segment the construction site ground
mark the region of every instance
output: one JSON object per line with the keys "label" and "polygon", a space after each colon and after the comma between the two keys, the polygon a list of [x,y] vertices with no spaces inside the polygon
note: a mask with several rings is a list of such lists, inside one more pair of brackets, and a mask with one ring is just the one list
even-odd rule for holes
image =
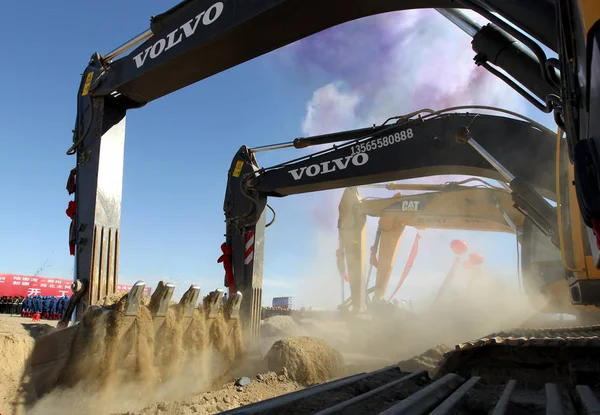
{"label": "construction site ground", "polygon": [[53,329],[53,326],[45,323],[36,323],[29,319],[0,314],[0,414],[10,413],[11,407],[11,403],[14,399],[17,393],[25,363],[29,355],[33,348],[35,338]]}
{"label": "construction site ground", "polygon": [[[486,319],[487,326],[472,318],[468,321],[457,316],[440,324],[439,313],[416,320],[408,315],[404,321],[396,319],[392,322],[358,322],[351,327],[336,313],[308,313],[302,317],[276,316],[263,321],[259,352],[240,363],[224,376],[211,376],[205,371],[201,373],[193,367],[150,396],[137,385],[125,386],[97,396],[88,390],[55,391],[44,397],[26,413],[47,415],[76,413],[99,414],[213,414],[299,390],[315,384],[356,374],[376,370],[398,363],[403,372],[428,371],[432,376],[449,346],[485,335],[506,325],[512,316],[504,314],[502,321],[494,320],[491,314],[477,317]],[[0,382],[0,414],[23,413],[23,409],[11,404],[17,397],[22,374],[36,337],[53,329],[57,322],[34,322],[30,319],[0,315]],[[243,377],[249,379],[249,384],[241,385],[236,381]]]}
{"label": "construction site ground", "polygon": [[[106,397],[82,396],[82,391],[53,392],[27,413],[50,415],[56,413],[88,413],[105,414],[109,413],[136,414],[183,414],[187,413],[212,414],[274,397],[305,388],[306,382],[299,382],[285,369],[270,372],[268,362],[257,355],[235,369],[227,378],[216,379],[210,386],[198,378],[189,377],[170,387],[157,397],[140,396],[133,388],[130,392],[121,390],[118,396]],[[290,337],[303,339],[307,342],[323,337],[330,339],[328,343],[342,351],[343,367],[337,377],[378,369],[394,363],[394,359],[353,352],[344,352],[344,344],[347,340],[343,322],[329,318],[300,320],[300,325],[290,316],[276,316],[263,323],[263,335],[260,346],[262,354],[266,354],[275,341]],[[18,397],[19,387],[28,356],[32,349],[35,338],[52,330],[57,323],[53,321],[38,322],[16,316],[0,315],[0,365],[3,369],[0,373],[0,414],[23,413],[23,409],[15,408],[14,402]],[[418,357],[407,362],[407,368],[433,368],[441,353],[428,357]],[[244,376],[250,378],[250,385],[237,387],[235,381]],[[439,351],[448,349],[442,346]],[[314,360],[320,357],[308,357]]]}

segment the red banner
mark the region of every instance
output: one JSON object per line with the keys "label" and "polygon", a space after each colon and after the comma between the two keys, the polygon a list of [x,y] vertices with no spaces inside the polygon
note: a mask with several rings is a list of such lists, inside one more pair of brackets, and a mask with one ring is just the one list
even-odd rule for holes
{"label": "red banner", "polygon": [[421,236],[419,233],[417,233],[406,264],[402,275],[400,280],[397,285],[394,291],[387,301],[390,301],[394,297],[401,287],[406,279],[416,259],[418,253],[419,243]]}
{"label": "red banner", "polygon": [[[66,295],[70,297],[72,294],[71,285],[73,281],[68,279],[57,279],[35,276],[28,276],[13,274],[0,274],[0,296],[34,296],[38,295],[43,296],[61,296]],[[133,286],[124,284],[117,284],[117,292],[128,292]],[[151,287],[145,287],[144,294],[148,297],[151,293]]]}

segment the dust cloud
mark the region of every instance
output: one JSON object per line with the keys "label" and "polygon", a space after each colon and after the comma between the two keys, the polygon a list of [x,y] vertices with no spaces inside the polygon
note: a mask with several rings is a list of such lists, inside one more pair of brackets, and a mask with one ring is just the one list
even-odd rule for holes
{"label": "dust cloud", "polygon": [[456,276],[447,293],[434,303],[434,297],[430,296],[430,307],[407,320],[405,327],[398,329],[406,332],[400,335],[402,339],[402,358],[407,358],[425,349],[443,343],[451,346],[488,335],[494,332],[513,329],[523,324],[538,312],[530,298],[524,295],[516,286],[502,281],[491,272],[485,270],[470,272],[472,270],[461,270]]}
{"label": "dust cloud", "polygon": [[[122,297],[109,307],[109,312],[96,308],[89,308],[79,324],[72,346],[70,358],[60,372],[57,387],[35,402],[25,413],[35,415],[45,415],[73,413],[101,414],[142,410],[149,405],[162,400],[178,400],[213,388],[231,380],[226,373],[235,360],[234,352],[241,352],[239,345],[240,338],[239,327],[229,325],[222,313],[215,319],[206,319],[203,308],[197,308],[186,329],[180,305],[171,305],[163,324],[156,328],[146,300],[140,307],[133,323],[128,322],[123,315],[126,297]],[[32,391],[25,379],[25,391]],[[20,407],[17,414],[26,408]]]}
{"label": "dust cloud", "polygon": [[213,379],[210,372],[201,370],[219,359],[214,353],[209,352],[200,358],[188,359],[185,366],[175,377],[160,383],[149,389],[141,381],[120,382],[112,384],[100,391],[91,384],[79,384],[72,388],[54,391],[40,399],[27,414],[36,415],[61,415],[67,413],[83,413],[95,415],[114,413],[140,411],[150,405],[164,400],[175,401],[187,398],[191,395],[209,390],[214,387]]}
{"label": "dust cloud", "polygon": [[[477,269],[469,269],[460,264],[453,279],[436,302],[437,293],[448,270],[443,268],[449,266],[454,258],[446,244],[446,237],[437,234],[448,232],[459,235],[454,231],[439,231],[432,235],[428,229],[424,234],[415,265],[396,297],[411,299],[412,307],[397,305],[379,312],[371,311],[363,318],[348,317],[342,323],[339,318],[304,317],[304,325],[310,328],[310,334],[320,337],[348,356],[356,356],[358,360],[370,359],[380,366],[385,363],[392,363],[407,359],[440,345],[452,346],[497,332],[514,329],[530,320],[545,302],[541,295],[537,298],[525,295],[519,287],[515,267],[515,258],[503,258],[513,254],[515,250],[508,250],[488,264],[484,263]],[[336,266],[335,253],[338,246],[338,237],[335,222],[337,215],[338,192],[324,192],[319,195],[320,227],[312,234],[316,252],[310,264],[316,273],[302,277],[296,304],[311,305],[316,309],[335,310],[341,301],[341,278]],[[391,294],[403,270],[403,256],[408,252],[399,252],[387,293]],[[367,221],[366,251],[371,246],[377,223]],[[405,236],[400,245],[400,251],[409,251],[412,243],[410,236]],[[345,298],[350,295],[349,284],[344,282]],[[369,287],[374,285],[376,272],[374,268]],[[481,232],[474,232],[479,234],[477,245],[481,242]],[[502,269],[495,269],[499,261]],[[487,248],[494,249],[496,245],[492,244]]]}
{"label": "dust cloud", "polygon": [[[313,237],[315,249],[315,257],[310,263],[310,268],[316,272],[302,276],[298,288],[296,302],[297,304],[316,309],[334,309],[340,304],[342,292],[341,278],[337,269],[335,253],[338,245],[338,238],[335,232],[322,228],[316,230]],[[349,297],[349,288],[347,283],[344,283],[345,297]]]}
{"label": "dust cloud", "polygon": [[[531,298],[523,294],[515,285],[504,282],[489,272],[481,272],[471,276],[468,272],[459,272],[447,292],[434,303],[435,295],[424,297],[420,309],[414,312],[391,305],[395,309],[369,313],[364,319],[348,317],[342,322],[338,319],[322,319],[312,322],[309,332],[332,344],[346,356],[353,356],[364,366],[370,359],[372,369],[411,358],[425,351],[442,345],[447,348],[497,332],[514,329],[525,323],[538,313]],[[471,278],[476,280],[467,285],[460,283]]]}

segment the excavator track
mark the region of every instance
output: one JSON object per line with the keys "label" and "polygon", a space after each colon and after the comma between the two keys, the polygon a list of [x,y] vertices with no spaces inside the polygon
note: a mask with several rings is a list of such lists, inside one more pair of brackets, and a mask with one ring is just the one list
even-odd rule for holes
{"label": "excavator track", "polygon": [[223,414],[258,414],[267,415],[284,413],[300,415],[315,414],[433,414],[437,415],[482,414],[550,414],[555,415],[600,414],[600,368],[600,326],[542,329],[520,329],[509,332],[495,333],[476,340],[461,344],[446,354],[433,378],[425,371],[403,372],[401,367],[393,366],[369,373],[363,373],[312,387],[265,401],[228,411]]}
{"label": "excavator track", "polygon": [[600,382],[600,325],[562,328],[517,329],[510,332],[494,333],[476,340],[457,345],[454,351],[447,352],[437,374],[456,373],[462,376],[482,376],[491,381],[496,378],[500,381],[512,377],[519,378],[519,383],[536,388],[542,386],[542,382],[562,383],[568,386],[581,383]]}

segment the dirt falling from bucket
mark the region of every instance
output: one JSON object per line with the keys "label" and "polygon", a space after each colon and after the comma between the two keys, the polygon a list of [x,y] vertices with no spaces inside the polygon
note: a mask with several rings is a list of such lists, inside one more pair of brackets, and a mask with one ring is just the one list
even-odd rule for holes
{"label": "dirt falling from bucket", "polygon": [[156,386],[157,374],[157,370],[155,366],[149,363],[153,361],[154,340],[154,335],[152,317],[150,310],[145,306],[141,306],[138,312],[138,315],[134,323],[135,341],[133,349],[135,353],[134,375],[144,388],[151,388]]}
{"label": "dirt falling from bucket", "polygon": [[203,309],[199,308],[194,310],[194,313],[191,321],[187,329],[184,334],[183,341],[183,345],[189,357],[193,359],[199,358],[201,353],[207,346],[208,340],[207,336],[205,314]]}
{"label": "dirt falling from bucket", "polygon": [[106,315],[106,327],[104,343],[105,350],[101,358],[100,365],[101,370],[98,377],[99,386],[103,389],[115,381],[117,365],[119,361],[126,358],[131,345],[132,337],[131,335],[124,338],[125,332],[129,327],[124,320],[134,318],[124,316],[127,297],[123,296],[112,308],[110,312]]}
{"label": "dirt falling from bucket", "polygon": [[222,313],[219,313],[216,317],[208,322],[209,328],[209,341],[214,349],[221,354],[228,360],[233,361],[233,353],[230,340],[228,334],[228,326]]}
{"label": "dirt falling from bucket", "polygon": [[70,358],[66,363],[61,373],[58,378],[57,386],[71,387],[80,382],[85,384],[91,382],[95,382],[101,374],[102,370],[101,360],[105,353],[105,349],[106,345],[105,340],[107,329],[107,321],[106,316],[100,309],[94,308],[89,308],[83,316],[76,332],[70,356],[78,356],[78,358]]}
{"label": "dirt falling from bucket", "polygon": [[93,414],[138,410],[157,400],[183,399],[191,394],[202,392],[221,385],[233,361],[243,350],[242,330],[235,320],[228,322],[221,310],[214,319],[206,319],[207,310],[203,307],[195,309],[191,318],[184,318],[183,309],[179,304],[172,304],[160,326],[152,316],[147,299],[141,301],[135,318],[124,316],[127,296],[116,295],[99,302],[106,308],[90,307],[77,327],[70,357],[60,375],[61,385],[70,389],[57,388],[35,404],[28,413],[49,415],[63,410],[69,412],[76,408],[78,412]]}
{"label": "dirt falling from bucket", "polygon": [[164,323],[161,340],[162,346],[162,353],[159,357],[158,364],[163,378],[176,376],[180,372],[183,361],[183,332],[181,318],[180,316],[181,312],[179,305],[170,306]]}
{"label": "dirt falling from bucket", "polygon": [[243,333],[241,325],[238,319],[233,324],[232,332],[230,338],[233,344],[234,352],[234,357],[239,358],[246,356],[246,351],[243,339]]}

